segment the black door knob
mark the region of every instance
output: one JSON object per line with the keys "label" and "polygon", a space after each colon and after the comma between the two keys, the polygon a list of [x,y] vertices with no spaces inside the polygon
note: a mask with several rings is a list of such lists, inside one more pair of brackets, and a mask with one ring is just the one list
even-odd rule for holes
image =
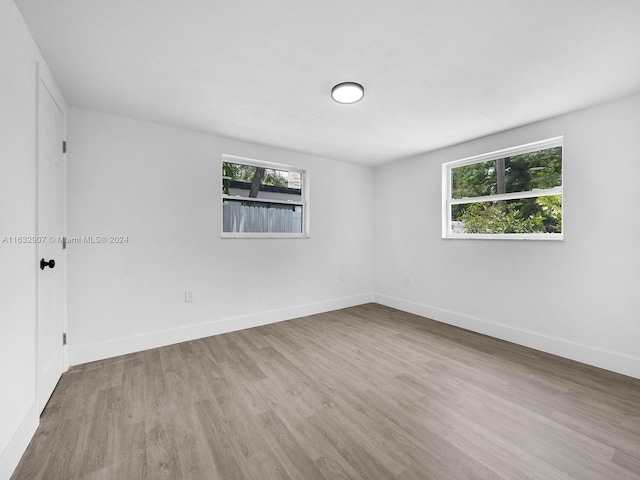
{"label": "black door knob", "polygon": [[40,266],[41,270],[45,270],[43,269],[47,266],[51,268],[54,268],[55,266],[55,260],[52,259],[47,262],[43,257],[40,262]]}

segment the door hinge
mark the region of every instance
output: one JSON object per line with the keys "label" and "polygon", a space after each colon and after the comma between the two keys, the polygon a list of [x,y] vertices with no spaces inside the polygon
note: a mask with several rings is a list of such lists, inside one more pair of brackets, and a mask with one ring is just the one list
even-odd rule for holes
{"label": "door hinge", "polygon": [[62,336],[63,342],[63,346],[66,345],[67,345],[67,333],[63,333]]}
{"label": "door hinge", "polygon": [[68,142],[64,141],[62,143],[62,149],[63,153],[67,153],[67,143]]}
{"label": "door hinge", "polygon": [[66,236],[63,236],[62,239],[62,249],[66,249],[67,247],[67,243]]}

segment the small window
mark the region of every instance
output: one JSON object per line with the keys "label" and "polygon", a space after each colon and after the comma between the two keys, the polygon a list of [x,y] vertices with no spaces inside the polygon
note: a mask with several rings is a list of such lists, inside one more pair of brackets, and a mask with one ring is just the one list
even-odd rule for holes
{"label": "small window", "polygon": [[550,139],[443,164],[443,238],[522,239],[562,239],[562,137]]}
{"label": "small window", "polygon": [[226,155],[222,156],[222,236],[234,238],[250,237],[254,238],[265,237],[269,238],[286,237],[302,238],[308,236],[308,212],[305,187],[306,175],[304,170],[293,167]]}

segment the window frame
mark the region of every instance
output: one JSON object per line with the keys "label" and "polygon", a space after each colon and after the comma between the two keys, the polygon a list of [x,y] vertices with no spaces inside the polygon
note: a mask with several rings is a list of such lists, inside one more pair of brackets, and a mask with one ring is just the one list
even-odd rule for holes
{"label": "window frame", "polygon": [[[310,215],[309,214],[309,177],[308,170],[293,166],[222,153],[219,167],[219,171],[221,175],[220,190],[221,194],[220,211],[220,226],[221,238],[230,238],[234,239],[247,238],[282,238],[309,238]],[[227,195],[224,192],[224,179],[222,172],[224,163],[234,163],[243,165],[299,173],[301,177],[301,201],[289,201],[273,199],[255,198]],[[266,203],[275,204],[294,205],[302,207],[302,233],[288,232],[224,232],[224,200],[240,201],[248,201],[258,203]]]}
{"label": "window frame", "polygon": [[[564,197],[563,193],[564,177],[564,135],[551,138],[461,159],[442,164],[442,239],[449,239],[536,240],[564,240]],[[529,191],[490,195],[457,199],[452,198],[452,172],[454,168],[469,165],[496,160],[510,156],[522,154],[558,147],[563,147],[563,154],[562,185],[548,189],[534,189]],[[562,231],[558,233],[510,233],[488,234],[466,233],[454,233],[452,227],[452,205],[502,201],[529,198],[535,198],[555,195],[562,195]]]}

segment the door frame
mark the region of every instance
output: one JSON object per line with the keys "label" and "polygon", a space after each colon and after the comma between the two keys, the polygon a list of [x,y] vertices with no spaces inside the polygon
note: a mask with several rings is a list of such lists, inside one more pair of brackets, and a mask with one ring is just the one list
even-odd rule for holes
{"label": "door frame", "polygon": [[[68,106],[53,77],[46,66],[36,60],[35,105],[35,192],[35,225],[36,239],[41,235],[39,229],[40,209],[39,202],[41,193],[39,184],[40,173],[40,83],[44,84],[62,113],[63,119],[63,140],[66,141],[67,135]],[[35,352],[36,380],[35,391],[39,416],[49,400],[40,398],[40,311],[40,269],[39,265],[40,259],[40,250],[37,243],[35,249],[34,267],[36,279],[35,298],[35,321],[36,345]],[[67,249],[61,251],[63,260],[61,264],[63,280],[63,331],[68,333],[68,306]],[[63,153],[62,158],[63,186],[63,232],[66,237],[67,231],[67,154]],[[63,372],[69,368],[69,361],[68,342],[63,347]]]}

